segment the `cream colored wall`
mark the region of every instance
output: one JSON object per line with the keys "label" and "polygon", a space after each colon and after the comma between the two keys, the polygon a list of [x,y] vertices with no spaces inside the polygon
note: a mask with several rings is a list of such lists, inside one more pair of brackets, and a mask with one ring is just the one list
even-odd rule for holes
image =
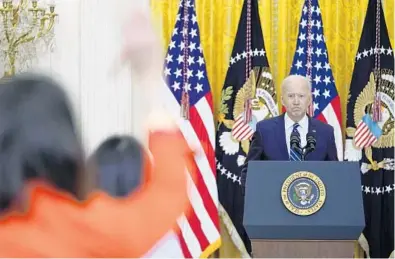
{"label": "cream colored wall", "polygon": [[56,48],[53,53],[47,53],[39,56],[39,62],[35,64],[34,69],[51,74],[62,81],[73,102],[76,112],[76,116],[81,126],[82,136],[87,152],[90,153],[103,139],[112,134],[132,133],[140,138],[143,138],[142,125],[143,119],[147,112],[142,101],[133,91],[131,73],[126,66],[116,75],[111,75],[110,70],[119,55],[122,41],[122,26],[132,8],[144,8],[149,11],[149,1],[141,0],[58,0],[56,9],[60,19],[56,27]]}

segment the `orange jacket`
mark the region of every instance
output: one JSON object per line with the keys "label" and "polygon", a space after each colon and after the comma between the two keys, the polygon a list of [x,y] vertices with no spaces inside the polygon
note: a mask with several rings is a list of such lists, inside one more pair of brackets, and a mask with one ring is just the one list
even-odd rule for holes
{"label": "orange jacket", "polygon": [[27,191],[29,199],[28,213],[20,214],[12,212],[0,219],[0,257],[141,257],[163,236],[176,224],[176,219],[187,210],[188,204],[185,168],[188,159],[192,159],[192,154],[180,136],[174,133],[152,133],[150,137],[150,150],[154,159],[154,163],[147,182],[129,197],[124,199],[114,199],[102,192],[94,192],[85,202],[78,202],[70,196],[42,183],[32,183],[28,185]]}

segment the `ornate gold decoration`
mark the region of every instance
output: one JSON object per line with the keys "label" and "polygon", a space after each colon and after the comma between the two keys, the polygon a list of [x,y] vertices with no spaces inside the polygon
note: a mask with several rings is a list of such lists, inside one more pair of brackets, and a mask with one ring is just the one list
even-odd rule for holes
{"label": "ornate gold decoration", "polygon": [[305,171],[300,171],[292,174],[285,180],[282,186],[281,191],[281,196],[284,206],[291,212],[297,215],[302,216],[306,216],[311,215],[317,212],[321,209],[325,202],[326,198],[326,189],[324,184],[320,178],[313,173]]}
{"label": "ornate gold decoration", "polygon": [[250,141],[248,140],[242,140],[241,143],[242,150],[247,154],[248,154],[250,145]]}
{"label": "ornate gold decoration", "polygon": [[255,97],[256,85],[255,87],[256,81],[256,77],[255,72],[256,74],[256,69],[252,69],[250,73],[250,76],[244,84],[243,86],[238,92],[236,96],[235,103],[233,111],[233,118],[236,119],[244,110],[244,105],[246,100],[250,99]]}
{"label": "ornate gold decoration", "polygon": [[[19,61],[20,65],[25,65],[22,63],[25,63],[35,55],[37,46],[32,45],[28,46],[30,42],[36,44],[38,39],[46,41],[51,40],[56,17],[55,8],[54,4],[49,4],[49,11],[44,8],[38,6],[38,0],[20,0],[16,1],[10,0],[3,0],[0,8],[0,12],[2,20],[2,28],[0,30],[0,42],[2,46],[3,55],[5,59],[4,66],[4,77],[11,76],[16,73],[16,62]],[[31,6],[29,6],[29,2],[31,2]]]}
{"label": "ornate gold decoration", "polygon": [[[373,104],[376,91],[376,86],[375,77],[373,72],[371,72],[368,83],[363,90],[359,95],[356,100],[354,108],[354,119],[355,127],[349,127],[345,130],[348,137],[354,137],[356,130],[357,124],[361,121],[363,116],[367,113],[371,113],[371,108]],[[378,169],[382,168],[383,161],[381,162],[374,161],[372,155],[372,147],[377,148],[390,148],[394,146],[394,115],[390,110],[391,108],[384,102],[382,102],[383,109],[387,109],[390,114],[389,117],[384,123],[382,127],[382,135],[372,146],[366,147],[364,149],[366,157],[372,165],[368,166],[375,171],[380,170]],[[392,90],[394,86],[393,83],[387,80],[381,80],[382,84],[380,88],[383,94],[389,96],[392,100],[394,102],[393,98],[394,94]],[[388,69],[382,69],[380,75],[394,75],[393,71]]]}
{"label": "ornate gold decoration", "polygon": [[232,96],[233,92],[233,86],[229,86],[222,90],[221,97],[221,103],[220,110],[218,116],[218,120],[219,124],[218,126],[222,123],[224,123],[227,128],[232,128],[234,123],[234,121],[225,119],[226,115],[229,113],[229,109],[226,103]]}
{"label": "ornate gold decoration", "polygon": [[[276,96],[275,89],[269,67],[254,67],[251,71],[249,77],[244,84],[238,91],[235,98],[235,102],[232,113],[234,119],[226,119],[226,116],[230,113],[227,101],[231,99],[234,90],[234,86],[229,86],[223,89],[221,95],[220,111],[218,115],[218,120],[219,122],[218,127],[223,123],[231,131],[235,123],[235,119],[243,113],[245,108],[245,102],[248,100],[253,100],[252,105],[253,116],[254,112],[258,112],[263,109],[267,111],[266,117],[260,119],[260,120],[276,116],[278,115],[278,110],[276,102]],[[242,150],[246,153],[249,151],[250,139],[240,140]],[[238,142],[238,140],[232,138],[233,141]]]}
{"label": "ornate gold decoration", "polygon": [[[371,106],[373,103],[376,90],[375,78],[373,72],[370,75],[369,81],[366,86],[357,98],[354,109],[354,120],[356,124],[362,119],[366,112],[367,106]],[[383,132],[383,134],[376,143],[373,144],[373,147],[380,148],[386,148],[393,147],[394,143],[394,128],[392,127],[389,132]],[[394,120],[393,116],[391,116],[390,120]],[[382,89],[385,87],[381,87]],[[387,109],[390,107],[386,107]]]}
{"label": "ornate gold decoration", "polygon": [[[385,168],[385,161],[382,161],[378,163],[375,160],[374,163],[370,164],[368,164],[366,169],[367,171],[370,170],[376,170],[374,171]],[[369,156],[372,157],[372,155],[370,152]],[[371,148],[370,151],[371,153]]]}

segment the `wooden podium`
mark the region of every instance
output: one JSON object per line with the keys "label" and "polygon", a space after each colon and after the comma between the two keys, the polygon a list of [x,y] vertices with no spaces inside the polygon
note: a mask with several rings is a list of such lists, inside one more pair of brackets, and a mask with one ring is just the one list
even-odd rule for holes
{"label": "wooden podium", "polygon": [[[361,187],[359,164],[351,162],[304,161],[299,162],[281,161],[250,161],[248,165],[244,215],[243,223],[252,243],[252,252],[254,258],[353,258],[355,244],[363,230],[365,223]],[[303,198],[310,197],[307,202],[301,203],[302,195],[306,195]]]}
{"label": "wooden podium", "polygon": [[256,258],[353,258],[355,242],[350,240],[340,241],[332,241],[324,240],[320,241],[300,240],[273,240],[251,239],[253,255]]}

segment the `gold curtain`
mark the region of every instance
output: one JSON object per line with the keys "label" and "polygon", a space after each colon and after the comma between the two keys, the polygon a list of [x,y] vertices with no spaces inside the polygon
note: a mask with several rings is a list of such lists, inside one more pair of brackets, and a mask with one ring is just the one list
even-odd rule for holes
{"label": "gold curtain", "polygon": [[[333,72],[336,84],[342,103],[343,121],[345,121],[345,113],[348,90],[351,81],[355,55],[357,50],[365,16],[368,0],[318,0],[322,14],[325,36],[329,55],[329,59]],[[195,0],[201,40],[207,67],[207,71],[214,98],[216,112],[220,103],[220,94],[225,78],[240,16],[243,0]],[[259,0],[260,15],[266,50],[277,89],[278,102],[280,99],[280,83],[289,73],[295,49],[301,12],[304,0]],[[164,53],[166,51],[175,23],[175,18],[178,10],[179,0],[151,0],[151,9],[157,27],[162,36]],[[392,47],[394,47],[394,0],[383,0],[383,7]]]}

